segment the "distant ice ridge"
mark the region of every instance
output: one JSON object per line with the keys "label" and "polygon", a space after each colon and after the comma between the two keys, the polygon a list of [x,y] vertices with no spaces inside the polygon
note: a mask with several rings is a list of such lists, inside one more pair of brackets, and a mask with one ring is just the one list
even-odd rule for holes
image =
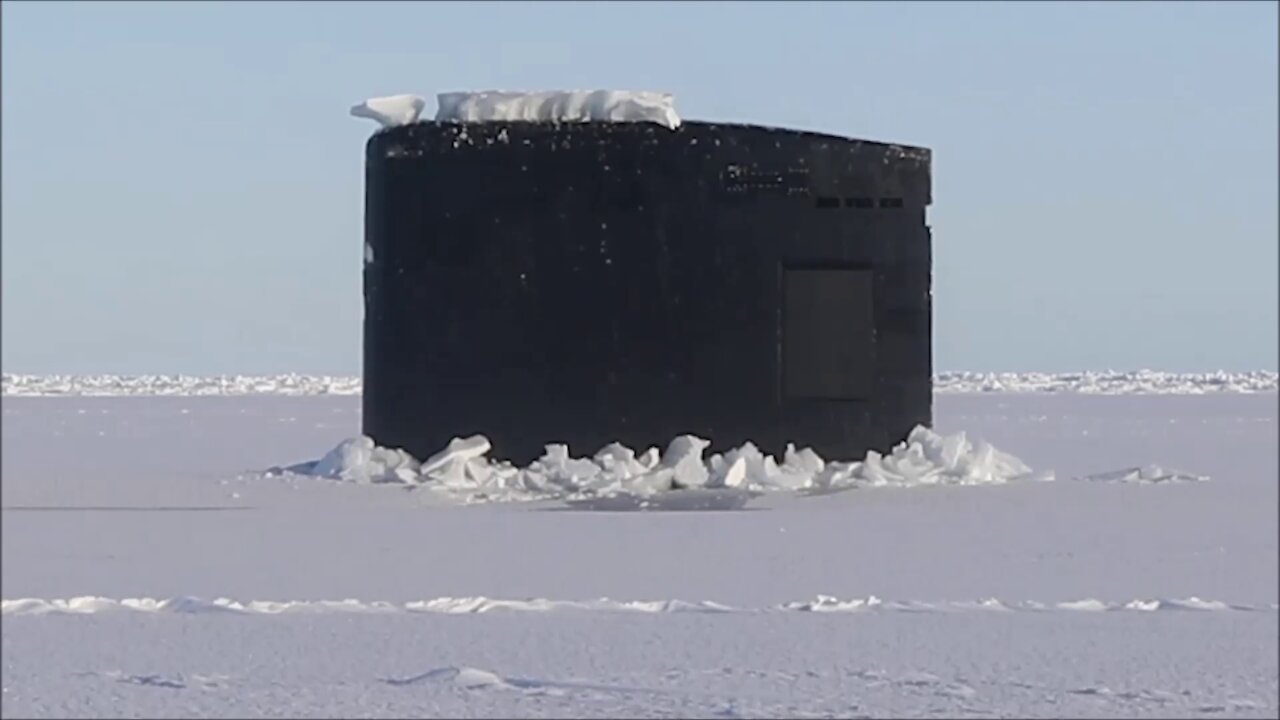
{"label": "distant ice ridge", "polygon": [[1151,612],[1162,611],[1237,612],[1276,612],[1276,605],[1241,605],[1192,597],[1184,599],[1138,599],[1113,603],[1092,598],[1060,602],[983,600],[930,602],[883,600],[873,595],[845,600],[820,594],[816,599],[755,608],[737,607],[709,601],[655,600],[611,600],[492,599],[485,597],[445,597],[405,602],[346,600],[240,601],[224,597],[210,600],[187,596],[168,598],[109,598],[93,596],[66,598],[25,598],[0,600],[0,616],[80,615],[127,611],[157,614],[202,614],[211,613],[259,615],[352,613],[365,614],[431,614],[464,615],[510,612],[602,612],[658,614],[681,613],[856,613],[881,612],[936,613],[993,612]]}
{"label": "distant ice ridge", "polygon": [[1133,371],[1090,371],[1074,373],[1035,373],[943,372],[934,377],[934,391],[940,393],[1072,393],[1113,395],[1152,394],[1275,393],[1280,387],[1280,373],[1266,370],[1232,373],[1221,371],[1202,373],[1180,373],[1145,370]]}
{"label": "distant ice ridge", "polygon": [[2,377],[2,395],[8,396],[50,397],[65,396],[234,396],[257,395],[361,395],[361,377],[293,374],[266,376],[234,375],[210,376],[171,375],[30,375],[4,373]]}
{"label": "distant ice ridge", "polygon": [[859,487],[905,487],[927,485],[984,485],[1026,480],[1053,480],[1053,473],[1035,473],[1019,459],[982,442],[971,443],[963,432],[944,437],[920,425],[886,456],[872,450],[858,462],[827,462],[811,449],[788,445],[781,463],[749,443],[703,460],[709,441],[690,435],[674,438],[663,453],[653,446],[641,453],[617,443],[607,445],[590,458],[573,458],[565,444],[550,444],[542,457],[525,468],[487,457],[492,448],[487,437],[454,438],[444,450],[421,462],[402,450],[376,446],[372,438],[360,437],[345,440],[319,460],[266,471],[268,475],[307,475],[359,483],[397,483],[421,486],[469,502],[518,501],[560,499],[579,502],[623,498],[627,507],[666,502],[677,492],[712,493],[717,504],[775,491],[817,494]]}
{"label": "distant ice ridge", "polygon": [[[1194,373],[1177,373],[1142,370],[1130,372],[1094,371],[1075,373],[1006,373],[944,372],[934,376],[935,393],[1074,393],[1107,395],[1162,394],[1266,393],[1280,390],[1280,375],[1274,371]],[[264,376],[110,375],[40,375],[3,373],[2,393],[6,396],[248,395],[267,394],[294,395],[358,395],[361,391],[361,378],[355,376],[287,375]]]}

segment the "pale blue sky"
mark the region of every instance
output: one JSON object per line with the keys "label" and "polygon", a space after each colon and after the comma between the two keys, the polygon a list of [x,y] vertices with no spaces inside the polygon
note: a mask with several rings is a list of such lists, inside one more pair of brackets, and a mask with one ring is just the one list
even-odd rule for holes
{"label": "pale blue sky", "polygon": [[1007,3],[461,3],[5,3],[3,9],[3,369],[11,373],[358,373],[360,369],[363,144],[375,126],[347,115],[348,107],[368,96],[409,92],[428,96],[454,89],[625,88],[671,90],[686,118],[758,122],[934,148],[935,367],[948,370],[1249,369],[1277,368],[1277,7],[1275,3]]}

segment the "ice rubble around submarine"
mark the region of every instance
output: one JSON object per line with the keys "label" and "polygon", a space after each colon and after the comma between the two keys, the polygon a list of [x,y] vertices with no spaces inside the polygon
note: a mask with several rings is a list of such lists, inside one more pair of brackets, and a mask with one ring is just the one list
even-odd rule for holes
{"label": "ice rubble around submarine", "polygon": [[446,448],[422,462],[400,449],[380,447],[366,435],[345,440],[319,460],[271,470],[267,474],[305,475],[357,483],[395,483],[425,487],[482,501],[506,501],[624,496],[645,498],[683,490],[732,490],[749,494],[772,492],[817,493],[860,487],[906,487],[928,485],[983,485],[1025,480],[1053,480],[1052,472],[1035,472],[1019,459],[984,442],[971,442],[963,432],[944,436],[920,425],[886,455],[871,450],[858,462],[827,462],[811,449],[788,445],[780,463],[750,443],[703,459],[710,442],[692,435],[677,436],[662,453],[654,446],[639,454],[620,443],[610,443],[589,458],[573,458],[565,444],[549,444],[541,458],[523,468],[488,456],[493,447],[483,435],[452,439]]}

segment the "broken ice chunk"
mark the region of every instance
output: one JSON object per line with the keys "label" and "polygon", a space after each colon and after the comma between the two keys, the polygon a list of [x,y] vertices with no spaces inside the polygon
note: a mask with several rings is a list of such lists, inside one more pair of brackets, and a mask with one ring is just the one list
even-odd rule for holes
{"label": "broken ice chunk", "polygon": [[421,97],[415,95],[403,94],[392,96],[372,98],[353,106],[349,112],[352,116],[372,119],[380,123],[381,127],[391,127],[412,123],[416,121],[425,106],[425,100]]}

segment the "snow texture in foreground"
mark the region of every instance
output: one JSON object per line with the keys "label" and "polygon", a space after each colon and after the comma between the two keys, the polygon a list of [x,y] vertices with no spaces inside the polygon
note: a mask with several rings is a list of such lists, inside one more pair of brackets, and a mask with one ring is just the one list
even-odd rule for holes
{"label": "snow texture in foreground", "polygon": [[345,440],[319,460],[266,471],[268,475],[300,474],[360,483],[400,483],[425,486],[472,502],[560,499],[597,504],[596,509],[646,509],[654,503],[669,503],[675,492],[698,494],[716,506],[736,500],[740,504],[758,493],[781,491],[819,493],[861,487],[905,487],[927,485],[988,485],[1024,480],[1053,480],[1053,473],[1035,473],[1017,458],[983,442],[971,443],[963,432],[942,436],[920,425],[886,456],[872,450],[859,462],[826,462],[810,448],[798,450],[789,444],[781,463],[749,444],[703,459],[709,441],[688,434],[671,440],[664,453],[652,447],[640,454],[616,442],[606,446],[590,458],[573,458],[565,444],[550,444],[541,458],[524,468],[486,457],[492,448],[488,439],[480,435],[452,440],[447,447],[421,463],[403,450],[376,446],[371,438],[364,436]]}
{"label": "snow texture in foreground", "polygon": [[359,104],[352,106],[350,112],[352,116],[372,119],[378,122],[385,128],[416,122],[425,105],[425,100],[419,96],[406,94],[368,99]]}
{"label": "snow texture in foreground", "polygon": [[1152,484],[1197,482],[1204,482],[1210,480],[1208,476],[1195,474],[1164,468],[1158,465],[1147,465],[1087,475],[1077,479],[1093,482],[1114,483]]}
{"label": "snow texture in foreground", "polygon": [[815,600],[784,603],[768,607],[736,607],[709,601],[655,600],[618,601],[605,598],[587,601],[553,600],[546,599],[502,600],[483,597],[444,597],[400,603],[356,600],[280,601],[259,600],[243,602],[227,598],[208,600],[186,596],[163,599],[145,598],[116,599],[93,596],[59,599],[24,598],[0,601],[0,616],[64,614],[81,615],[120,611],[181,614],[220,613],[270,615],[289,613],[325,614],[334,613],[416,613],[464,615],[498,612],[616,612],[659,614],[678,613],[727,613],[744,614],[805,612],[820,613],[881,612],[1046,612],[1201,611],[1276,612],[1276,605],[1242,605],[1191,597],[1183,599],[1139,599],[1113,603],[1092,598],[1049,603],[1033,601],[1007,602],[994,598],[972,601],[929,602],[884,600],[873,595],[845,600],[820,594]]}
{"label": "snow texture in foreground", "polygon": [[436,120],[442,122],[530,121],[539,122],[642,122],[655,123],[674,130],[682,122],[676,113],[672,94],[644,91],[584,91],[509,92],[505,91],[453,92],[439,94]]}
{"label": "snow texture in foreground", "polygon": [[[934,393],[1073,393],[1103,395],[1187,395],[1276,392],[1280,385],[1280,375],[1273,371],[1196,373],[1176,373],[1142,370],[1133,372],[1029,373],[999,373],[943,372],[934,377]],[[353,376],[317,376],[292,374],[272,376],[100,375],[42,375],[3,373],[1,393],[5,396],[164,396],[323,395],[357,395],[361,393],[361,378]]]}

